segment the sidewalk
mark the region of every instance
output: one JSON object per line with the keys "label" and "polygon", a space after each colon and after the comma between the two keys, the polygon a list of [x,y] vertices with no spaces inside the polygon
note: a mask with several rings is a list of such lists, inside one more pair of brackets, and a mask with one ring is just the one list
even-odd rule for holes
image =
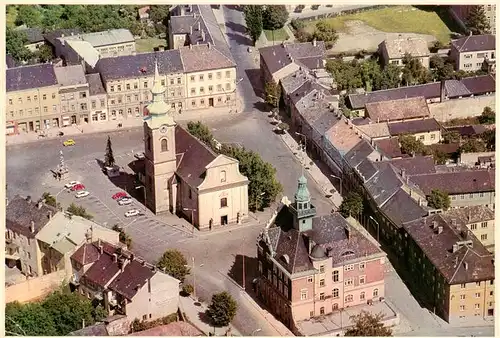
{"label": "sidewalk", "polygon": [[[208,307],[206,304],[198,302],[190,297],[185,297],[179,296],[179,307],[181,311],[185,316],[187,320],[194,326],[203,332],[204,332],[208,337],[209,333],[214,333],[214,327],[206,323],[200,319],[200,314],[202,314],[202,319]],[[232,336],[243,336],[231,323],[228,327],[215,328],[215,336],[224,336],[229,328]],[[195,305],[195,303],[200,305]]]}
{"label": "sidewalk", "polygon": [[[342,197],[335,188],[328,177],[326,177],[323,173],[313,161],[309,156],[301,151],[301,147],[289,133],[285,132],[281,137],[283,141],[299,161],[304,161],[306,165],[305,169],[306,168],[310,175],[316,183],[322,190],[326,196],[332,195],[329,199],[336,209],[338,208],[342,202]],[[301,158],[304,154],[304,160]]]}

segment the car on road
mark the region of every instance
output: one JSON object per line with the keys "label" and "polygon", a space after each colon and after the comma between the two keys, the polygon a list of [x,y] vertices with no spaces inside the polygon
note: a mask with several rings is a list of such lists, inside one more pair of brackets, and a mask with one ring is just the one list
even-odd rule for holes
{"label": "car on road", "polygon": [[127,197],[128,197],[126,192],[120,191],[122,192],[115,193],[112,197],[112,199],[117,200]]}
{"label": "car on road", "polygon": [[88,196],[90,193],[87,191],[78,191],[75,196],[77,198],[82,198]]}
{"label": "car on road", "polygon": [[121,206],[133,204],[131,203],[133,202],[131,198],[123,198],[119,200],[118,203]]}
{"label": "car on road", "polygon": [[83,184],[79,183],[71,187],[71,191],[77,191],[84,190],[85,188],[85,186]]}
{"label": "car on road", "polygon": [[64,140],[63,144],[65,147],[68,146],[74,146],[76,144],[74,140],[73,139],[69,139],[65,141]]}
{"label": "car on road", "polygon": [[65,184],[65,186],[64,187],[68,189],[70,189],[74,187],[75,185],[82,184],[78,181],[70,181],[69,183]]}
{"label": "car on road", "polygon": [[136,153],[134,156],[135,158],[139,160],[143,160],[145,157],[145,156],[144,152],[140,152],[142,153]]}
{"label": "car on road", "polygon": [[136,209],[131,209],[133,210],[130,210],[125,213],[125,217],[130,217],[143,215],[144,214],[140,211]]}

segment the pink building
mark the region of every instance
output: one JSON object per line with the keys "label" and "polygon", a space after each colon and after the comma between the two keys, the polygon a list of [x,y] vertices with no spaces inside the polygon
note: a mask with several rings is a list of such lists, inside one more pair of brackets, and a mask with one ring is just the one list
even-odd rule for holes
{"label": "pink building", "polygon": [[310,202],[310,196],[306,186],[307,180],[302,176],[299,181],[294,203],[281,208],[273,225],[262,233],[258,243],[258,256],[260,277],[256,286],[258,294],[269,308],[271,312],[293,331],[295,322],[331,313],[347,307],[379,301],[384,297],[384,274],[385,254],[377,246],[356,230],[338,213],[321,216],[316,216],[316,210]]}

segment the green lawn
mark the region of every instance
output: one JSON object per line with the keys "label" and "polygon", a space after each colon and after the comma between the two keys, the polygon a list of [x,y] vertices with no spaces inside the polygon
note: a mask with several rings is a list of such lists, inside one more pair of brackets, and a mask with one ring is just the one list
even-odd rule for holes
{"label": "green lawn", "polygon": [[[281,28],[277,30],[274,30],[274,41],[279,42],[281,42],[288,39],[289,37],[287,33],[284,29],[285,28]],[[273,40],[273,31],[271,30],[264,30],[265,35],[268,41],[272,42]]]}
{"label": "green lawn", "polygon": [[152,52],[154,51],[154,47],[163,46],[167,46],[167,43],[165,39],[152,38],[149,38],[145,39],[140,39],[135,41],[136,43],[136,48],[137,52],[141,53],[146,52]]}
{"label": "green lawn", "polygon": [[[371,10],[349,15],[345,15],[333,18],[325,19],[331,24],[340,32],[346,32],[345,21],[359,20],[376,29],[384,32],[397,33],[409,33],[428,34],[432,35],[445,44],[448,44],[450,40],[450,29],[433,9],[423,10],[410,6],[396,6],[386,8]],[[306,30],[312,33],[317,21],[311,21],[306,24]]]}

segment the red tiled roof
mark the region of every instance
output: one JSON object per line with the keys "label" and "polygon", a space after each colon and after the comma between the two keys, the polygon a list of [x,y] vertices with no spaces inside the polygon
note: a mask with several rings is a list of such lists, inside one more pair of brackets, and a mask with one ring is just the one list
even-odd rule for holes
{"label": "red tiled roof", "polygon": [[124,271],[117,276],[111,283],[108,287],[130,300],[134,297],[136,293],[140,290],[155,273],[150,267],[144,266],[136,260],[133,260],[125,266]]}
{"label": "red tiled roof", "polygon": [[377,122],[382,122],[416,118],[428,117],[430,114],[425,97],[417,97],[415,98],[401,99],[389,101],[375,102],[366,104],[366,112],[370,119]]}

